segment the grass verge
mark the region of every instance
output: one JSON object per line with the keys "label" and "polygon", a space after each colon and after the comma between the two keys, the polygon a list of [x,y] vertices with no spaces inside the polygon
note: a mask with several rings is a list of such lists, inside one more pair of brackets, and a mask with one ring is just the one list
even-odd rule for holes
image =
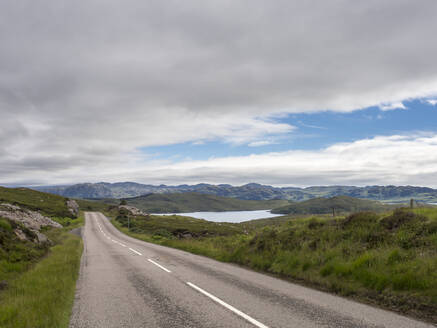
{"label": "grass verge", "polygon": [[83,248],[82,240],[77,236],[67,232],[84,224],[84,217],[82,212],[77,219],[65,218],[53,218],[65,227],[58,229],[46,229],[42,231],[50,240],[53,246],[35,244],[30,242],[17,240],[12,233],[9,220],[1,219],[2,245],[0,278],[7,284],[5,289],[0,292],[0,326],[5,328],[68,327],[74,298],[76,283],[79,274],[80,260]]}
{"label": "grass verge", "polygon": [[49,249],[49,254],[32,268],[12,281],[7,289],[0,294],[0,326],[5,328],[68,327],[74,297],[76,282],[78,277],[81,255],[83,246],[80,238],[66,232],[51,232],[50,237],[60,243]]}

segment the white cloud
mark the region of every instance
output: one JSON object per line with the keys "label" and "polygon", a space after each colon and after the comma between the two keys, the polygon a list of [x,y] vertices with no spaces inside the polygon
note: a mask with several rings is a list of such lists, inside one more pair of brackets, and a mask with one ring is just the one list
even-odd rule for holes
{"label": "white cloud", "polygon": [[32,169],[24,170],[20,175],[8,182],[14,182],[20,178],[26,180],[33,179],[34,184],[49,183],[67,183],[83,181],[118,181],[131,180],[146,183],[164,183],[171,184],[204,182],[241,184],[254,181],[267,184],[300,186],[341,184],[346,185],[384,185],[388,184],[401,185],[407,184],[437,187],[437,134],[424,133],[409,136],[401,135],[383,136],[346,143],[339,143],[317,151],[290,151],[247,156],[215,158],[199,161],[190,160],[177,163],[149,161],[140,155],[133,162],[104,163],[94,166],[79,166],[49,172],[36,177]]}
{"label": "white cloud", "polygon": [[433,106],[437,105],[437,99],[430,99],[426,100],[427,103]]}
{"label": "white cloud", "polygon": [[217,183],[225,182],[242,183],[253,181],[277,185],[352,184],[364,185],[379,184],[408,184],[437,186],[437,134],[423,134],[422,135],[406,136],[399,135],[391,136],[382,136],[349,143],[340,143],[319,151],[292,151],[240,157],[218,158],[206,161],[189,162],[169,165],[153,171],[163,179],[172,179],[176,181],[185,182],[207,181]]}
{"label": "white cloud", "polygon": [[401,102],[392,102],[394,103],[390,103],[380,104],[379,106],[382,111],[388,111],[398,109],[406,109],[405,105]]}
{"label": "white cloud", "polygon": [[258,141],[254,141],[249,143],[248,146],[251,147],[258,147],[270,145],[276,143],[270,140],[260,140]]}

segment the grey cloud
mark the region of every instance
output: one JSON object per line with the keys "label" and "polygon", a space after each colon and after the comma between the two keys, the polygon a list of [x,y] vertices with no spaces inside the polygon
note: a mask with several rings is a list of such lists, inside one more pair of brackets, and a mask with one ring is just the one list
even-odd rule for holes
{"label": "grey cloud", "polygon": [[[335,108],[349,109],[377,102],[390,100],[393,94],[378,95],[378,90],[436,79],[436,71],[431,63],[437,51],[432,37],[437,25],[434,21],[437,5],[434,1],[369,1],[361,3],[346,1],[307,1],[303,3],[291,1],[276,2],[248,1],[239,3],[186,1],[182,2],[126,1],[121,5],[116,1],[61,2],[28,2],[11,2],[3,5],[3,25],[1,38],[7,45],[2,52],[2,67],[13,67],[19,88],[25,86],[25,91],[37,103],[76,101],[83,107],[89,98],[81,99],[82,92],[97,97],[115,93],[115,99],[123,99],[124,93],[142,103],[202,110],[209,108],[220,110],[253,107],[261,107],[263,112],[281,108],[306,109]],[[342,103],[342,98],[359,98],[351,103]],[[367,102],[363,96],[372,97]]]}
{"label": "grey cloud", "polygon": [[[0,166],[8,164],[12,155],[25,166],[44,171],[53,168],[53,175],[60,174],[65,167],[82,172],[91,164],[118,166],[135,160],[134,153],[139,147],[218,138],[230,142],[256,142],[267,135],[288,133],[294,128],[262,120],[280,112],[309,112],[322,110],[351,111],[359,108],[437,93],[437,45],[434,41],[437,24],[437,2],[432,0],[310,1],[168,1],[112,0],[68,1],[1,1],[0,6],[0,135]],[[4,173],[0,180],[12,179],[15,175]],[[45,160],[35,161],[34,154]]]}

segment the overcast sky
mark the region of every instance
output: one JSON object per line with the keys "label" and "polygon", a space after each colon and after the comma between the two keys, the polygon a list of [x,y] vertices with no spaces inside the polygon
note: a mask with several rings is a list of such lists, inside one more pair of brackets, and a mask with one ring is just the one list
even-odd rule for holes
{"label": "overcast sky", "polygon": [[437,187],[437,41],[437,0],[299,1],[191,1],[97,0],[77,1],[30,0],[0,1],[0,185],[36,185],[107,181],[129,181],[173,184],[202,182],[240,184],[249,182],[300,186],[334,184],[363,185],[409,184]]}

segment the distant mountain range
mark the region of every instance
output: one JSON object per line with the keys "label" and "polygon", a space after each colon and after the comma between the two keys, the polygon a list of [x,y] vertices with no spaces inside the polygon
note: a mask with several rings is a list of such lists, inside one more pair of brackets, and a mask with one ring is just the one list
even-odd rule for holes
{"label": "distant mountain range", "polygon": [[116,198],[126,198],[139,196],[152,193],[169,193],[194,192],[219,196],[236,198],[246,200],[262,200],[283,199],[295,201],[303,201],[319,197],[325,197],[346,196],[397,203],[409,201],[413,197],[416,201],[427,202],[437,202],[437,189],[424,187],[404,186],[368,186],[364,187],[348,186],[316,186],[304,188],[290,187],[275,187],[253,183],[240,186],[234,186],[226,184],[215,185],[209,184],[184,185],[174,186],[161,185],[157,186],[141,184],[132,182],[109,183],[102,182],[98,183],[86,183],[64,186],[34,187],[37,190],[60,195],[65,197],[89,199]]}

